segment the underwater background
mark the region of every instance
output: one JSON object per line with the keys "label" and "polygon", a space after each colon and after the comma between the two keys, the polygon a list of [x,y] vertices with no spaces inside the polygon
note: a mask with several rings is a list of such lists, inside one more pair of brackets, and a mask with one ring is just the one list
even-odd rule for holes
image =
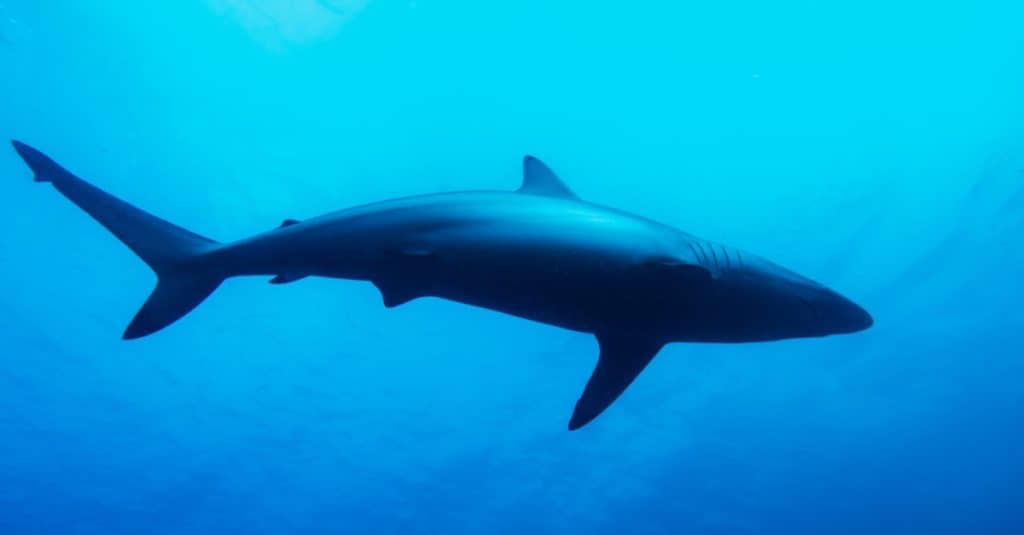
{"label": "underwater background", "polygon": [[259,278],[232,279],[184,320],[149,338],[123,343],[120,334],[156,280],[130,251],[50,187],[36,184],[13,150],[0,149],[0,377],[0,533],[1024,533],[1024,320],[1021,313],[1024,215],[1024,8],[1019,2],[605,2],[369,0],[219,0],[168,2],[0,0],[0,137],[25,140],[114,195],[203,235],[229,241],[338,208],[404,195],[467,189],[515,189],[524,153],[540,156],[583,198],[656,219],[708,239],[748,249],[837,289],[871,310],[877,324],[857,335],[746,345],[672,344],[601,418],[579,432],[566,432],[566,422],[597,357],[594,338],[432,298],[387,311],[372,284],[310,278],[278,288]]}

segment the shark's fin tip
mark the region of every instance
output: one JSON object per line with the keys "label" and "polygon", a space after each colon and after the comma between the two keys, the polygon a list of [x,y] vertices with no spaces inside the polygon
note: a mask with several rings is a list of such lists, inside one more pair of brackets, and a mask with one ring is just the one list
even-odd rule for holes
{"label": "shark's fin tip", "polygon": [[576,405],[568,426],[570,431],[581,428],[595,419],[617,399],[643,370],[660,350],[664,343],[641,337],[626,335],[598,335],[600,353],[596,367]]}
{"label": "shark's fin tip", "polygon": [[523,161],[523,182],[517,192],[521,193],[568,199],[574,199],[578,198],[557,176],[550,168],[539,159],[531,155],[525,155]]}

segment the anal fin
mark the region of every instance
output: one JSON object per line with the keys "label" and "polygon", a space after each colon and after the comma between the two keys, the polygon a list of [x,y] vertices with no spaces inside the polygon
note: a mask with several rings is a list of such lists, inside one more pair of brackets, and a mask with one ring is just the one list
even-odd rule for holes
{"label": "anal fin", "polygon": [[598,335],[600,353],[596,367],[576,405],[568,426],[569,430],[579,429],[597,417],[615,401],[644,369],[665,344],[644,337],[625,335]]}

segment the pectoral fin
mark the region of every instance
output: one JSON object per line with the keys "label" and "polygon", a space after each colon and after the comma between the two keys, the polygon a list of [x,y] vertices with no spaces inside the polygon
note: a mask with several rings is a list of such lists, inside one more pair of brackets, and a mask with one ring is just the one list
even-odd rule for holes
{"label": "pectoral fin", "polygon": [[698,284],[703,283],[707,283],[718,276],[705,266],[668,257],[657,257],[651,259],[644,264],[649,273],[656,275],[660,274],[668,277],[678,282],[685,282]]}
{"label": "pectoral fin", "polygon": [[635,379],[659,351],[664,344],[642,337],[623,335],[598,335],[600,352],[597,365],[576,405],[569,424],[569,430],[576,430],[590,422],[610,406]]}

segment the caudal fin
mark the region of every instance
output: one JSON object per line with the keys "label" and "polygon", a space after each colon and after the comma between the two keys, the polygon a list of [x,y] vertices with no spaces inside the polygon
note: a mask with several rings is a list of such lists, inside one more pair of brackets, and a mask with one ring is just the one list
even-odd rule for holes
{"label": "caudal fin", "polygon": [[158,278],[157,286],[124,332],[124,339],[134,339],[153,333],[169,325],[192,310],[215,290],[225,277],[208,259],[206,254],[217,247],[218,243],[147,213],[99,189],[71,173],[39,151],[19,141],[11,141],[14,148],[34,173],[36,182],[50,182],[57,190],[105,227],[152,268]]}

